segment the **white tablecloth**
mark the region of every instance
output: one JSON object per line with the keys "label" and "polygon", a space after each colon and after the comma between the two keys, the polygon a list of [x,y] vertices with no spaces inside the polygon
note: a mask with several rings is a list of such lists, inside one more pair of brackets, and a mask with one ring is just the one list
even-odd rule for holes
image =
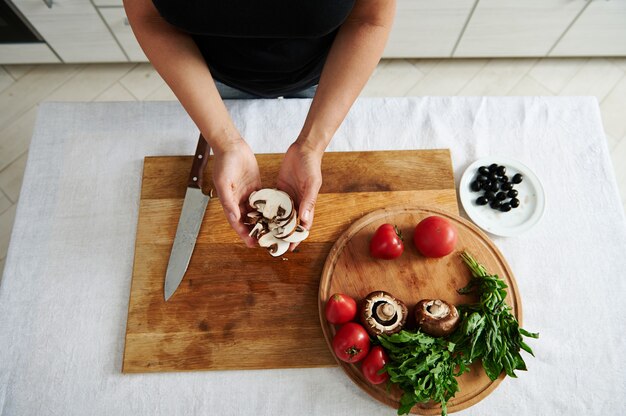
{"label": "white tablecloth", "polygon": [[[351,382],[339,368],[249,371],[166,373],[123,375],[121,368],[142,169],[143,156],[193,154],[198,131],[177,103],[53,103],[40,106],[0,292],[0,416],[45,415],[239,415],[243,414],[392,415],[396,412],[371,398]],[[329,151],[430,148],[451,148],[456,180],[468,164],[479,157],[494,155],[511,156],[528,165],[542,179],[548,200],[545,216],[533,230],[516,238],[493,238],[514,270],[523,302],[525,328],[542,333],[539,341],[530,340],[537,358],[527,357],[528,371],[515,380],[507,378],[489,397],[461,414],[468,415],[626,414],[626,377],[623,370],[626,353],[626,227],[595,98],[444,98],[364,99],[357,102],[331,144]],[[300,130],[309,104],[308,100],[260,100],[227,103],[231,114],[255,152],[283,152]]]}

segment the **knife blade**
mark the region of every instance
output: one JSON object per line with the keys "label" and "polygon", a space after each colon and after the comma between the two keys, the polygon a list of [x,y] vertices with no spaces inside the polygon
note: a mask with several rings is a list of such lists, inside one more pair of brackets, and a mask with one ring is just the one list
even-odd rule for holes
{"label": "knife blade", "polygon": [[189,177],[187,188],[175,237],[167,268],[164,286],[164,295],[165,301],[169,300],[180,284],[187,270],[196,242],[197,238],[210,197],[202,192],[203,176],[210,151],[208,144],[201,134],[200,134]]}

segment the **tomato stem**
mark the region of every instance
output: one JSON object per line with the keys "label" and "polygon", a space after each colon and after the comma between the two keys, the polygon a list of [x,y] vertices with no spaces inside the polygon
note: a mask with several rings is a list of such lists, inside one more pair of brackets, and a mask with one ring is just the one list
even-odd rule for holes
{"label": "tomato stem", "polygon": [[397,226],[398,225],[394,225],[394,229],[397,235],[400,239],[401,240],[403,241],[402,233],[401,232]]}
{"label": "tomato stem", "polygon": [[361,351],[361,349],[355,346],[352,346],[347,349],[346,350],[347,355],[351,357],[352,358],[359,354]]}

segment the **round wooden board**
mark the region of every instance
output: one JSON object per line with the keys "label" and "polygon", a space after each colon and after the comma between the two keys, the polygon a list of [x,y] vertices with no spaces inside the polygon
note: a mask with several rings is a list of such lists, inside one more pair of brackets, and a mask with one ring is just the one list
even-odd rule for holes
{"label": "round wooden board", "polygon": [[[414,305],[421,299],[443,299],[456,305],[476,302],[476,297],[458,294],[457,289],[464,287],[470,281],[471,273],[458,254],[467,250],[491,273],[495,273],[509,285],[506,301],[512,308],[512,313],[522,325],[522,308],[517,286],[511,270],[500,252],[484,233],[467,220],[444,211],[431,208],[400,206],[375,211],[354,222],[340,237],[329,253],[322,273],[318,302],[320,319],[325,339],[331,351],[336,328],[327,322],[324,315],[325,302],[333,293],[345,293],[359,302],[369,293],[376,290],[384,290],[404,301],[409,309],[407,328],[414,328],[414,322],[411,318]],[[427,258],[418,253],[413,243],[413,230],[422,219],[432,215],[439,215],[451,221],[458,229],[458,242],[454,253],[439,259]],[[504,377],[504,373],[493,382],[486,376],[479,361],[473,365],[470,371],[459,378],[460,391],[448,403],[448,412],[456,412],[469,407],[483,399],[494,390]],[[405,250],[400,258],[392,260],[379,260],[369,256],[369,242],[376,229],[385,222],[398,225],[404,239]],[[401,392],[395,385],[388,394],[385,384],[375,386],[366,381],[360,370],[360,364],[351,364],[336,360],[353,381],[374,398],[394,408],[398,409]],[[429,403],[413,407],[412,414],[437,415],[441,412],[439,404]]]}

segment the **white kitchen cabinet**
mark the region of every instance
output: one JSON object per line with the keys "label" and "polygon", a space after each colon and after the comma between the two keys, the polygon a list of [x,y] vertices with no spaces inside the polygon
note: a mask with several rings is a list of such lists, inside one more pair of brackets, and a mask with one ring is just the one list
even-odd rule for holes
{"label": "white kitchen cabinet", "polygon": [[549,56],[597,56],[626,55],[626,0],[593,0],[559,42]]}
{"label": "white kitchen cabinet", "polygon": [[123,0],[93,0],[94,5],[98,7],[104,7],[102,6],[109,7],[107,6],[123,7]]}
{"label": "white kitchen cabinet", "polygon": [[398,0],[395,21],[383,57],[449,57],[462,31],[464,25],[476,0]]}
{"label": "white kitchen cabinet", "polygon": [[13,0],[14,4],[64,62],[116,62],[127,61],[127,58],[91,2],[86,0],[53,0],[50,8],[41,0]]}
{"label": "white kitchen cabinet", "polygon": [[586,5],[587,0],[479,0],[454,54],[455,57],[518,57],[545,56],[555,44],[567,28]]}
{"label": "white kitchen cabinet", "polygon": [[57,56],[53,52],[46,43],[20,43],[16,44],[0,44],[0,64],[24,64],[47,63],[57,63],[61,62]]}
{"label": "white kitchen cabinet", "polygon": [[129,24],[123,7],[104,7],[99,9],[99,11],[119,43],[131,62],[144,62],[148,60],[143,51],[139,45]]}

